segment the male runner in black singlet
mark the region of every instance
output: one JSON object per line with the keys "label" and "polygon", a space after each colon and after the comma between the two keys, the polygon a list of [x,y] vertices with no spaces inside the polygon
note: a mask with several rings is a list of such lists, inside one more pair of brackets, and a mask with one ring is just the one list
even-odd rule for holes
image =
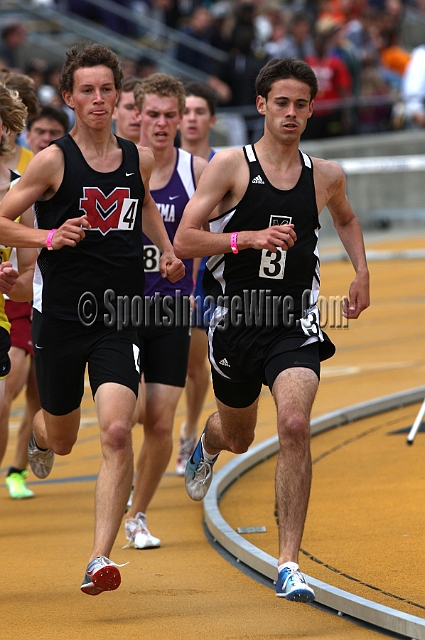
{"label": "male runner in black singlet", "polygon": [[[41,247],[34,280],[34,304],[33,335],[36,371],[42,409],[36,416],[29,451],[31,468],[38,477],[46,477],[51,471],[54,454],[67,455],[77,440],[86,363],[99,421],[103,457],[96,487],[94,545],[81,589],[90,596],[118,588],[121,580],[118,567],[108,558],[124,513],[133,478],[133,460],[131,429],[140,375],[138,339],[135,326],[118,326],[114,319],[117,309],[116,301],[127,296],[132,303],[143,298],[144,280],[142,231],[149,235],[161,251],[160,272],[174,282],[184,276],[184,264],[176,258],[157,207],[150,194],[149,181],[153,166],[152,151],[112,135],[112,115],[118,99],[123,73],[116,55],[104,46],[93,44],[74,47],[68,51],[60,82],[63,98],[75,115],[75,124],[71,131],[35,156],[19,181],[1,203],[0,238],[12,246]],[[28,229],[12,222],[35,202],[37,229]]]}
{"label": "male runner in black singlet", "polygon": [[[279,546],[277,596],[309,603],[315,594],[299,570],[298,558],[311,485],[311,464],[309,417],[319,381],[320,361],[332,356],[335,348],[321,329],[317,305],[320,277],[317,245],[319,225],[318,216],[326,204],[356,273],[343,307],[346,318],[357,318],[369,304],[369,278],[361,228],[346,196],[345,178],[342,169],[335,163],[307,156],[299,150],[300,137],[312,112],[318,83],[312,69],[303,61],[292,59],[273,59],[261,70],[256,80],[256,108],[264,117],[264,135],[254,146],[218,152],[204,171],[197,190],[187,206],[175,238],[175,253],[183,258],[209,255],[204,282],[206,291],[214,296],[218,304],[209,328],[209,354],[218,409],[208,420],[203,435],[186,467],[186,487],[190,497],[199,501],[205,496],[212,479],[212,467],[220,451],[245,452],[254,439],[259,394],[263,383],[271,389],[277,408],[277,427],[280,449],[276,472],[276,493],[279,521]],[[208,220],[210,233],[202,228]],[[219,214],[212,213],[217,205]]]}

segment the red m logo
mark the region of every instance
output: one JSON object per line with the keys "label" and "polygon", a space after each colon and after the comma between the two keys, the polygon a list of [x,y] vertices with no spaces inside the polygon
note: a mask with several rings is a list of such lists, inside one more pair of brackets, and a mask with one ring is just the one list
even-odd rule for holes
{"label": "red m logo", "polygon": [[120,217],[123,210],[124,201],[130,199],[130,188],[117,187],[107,196],[97,187],[83,187],[84,198],[80,198],[80,209],[86,213],[92,230],[99,230],[104,236],[111,230],[116,230],[121,228],[120,221]]}

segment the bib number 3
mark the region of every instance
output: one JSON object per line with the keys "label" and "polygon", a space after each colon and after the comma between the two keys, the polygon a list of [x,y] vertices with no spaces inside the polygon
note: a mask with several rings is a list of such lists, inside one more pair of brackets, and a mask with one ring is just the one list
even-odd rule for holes
{"label": "bib number 3", "polygon": [[[259,277],[275,279],[283,279],[284,275],[287,252],[276,246],[276,252],[272,252],[263,248],[259,270]],[[269,226],[279,226],[291,223],[292,218],[288,216],[272,215],[270,218]]]}
{"label": "bib number 3", "polygon": [[265,249],[262,250],[262,254],[259,271],[259,277],[277,279],[283,279],[286,259],[286,252],[279,248],[273,253]]}
{"label": "bib number 3", "polygon": [[311,337],[315,337],[320,339],[320,341],[323,341],[323,335],[320,326],[320,321],[319,310],[317,306],[315,306],[309,309],[305,317],[300,319],[300,324],[302,329],[306,336]]}

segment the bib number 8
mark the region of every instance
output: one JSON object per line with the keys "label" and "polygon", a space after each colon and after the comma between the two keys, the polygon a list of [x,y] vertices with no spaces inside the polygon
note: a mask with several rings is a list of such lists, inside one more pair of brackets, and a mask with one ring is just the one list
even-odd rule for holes
{"label": "bib number 8", "polygon": [[145,245],[143,249],[143,254],[144,270],[147,272],[158,272],[159,270],[160,252],[158,248],[154,245]]}

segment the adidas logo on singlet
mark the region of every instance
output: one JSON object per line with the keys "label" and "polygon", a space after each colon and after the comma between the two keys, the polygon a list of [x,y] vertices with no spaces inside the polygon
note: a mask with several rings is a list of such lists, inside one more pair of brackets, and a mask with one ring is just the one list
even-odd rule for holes
{"label": "adidas logo on singlet", "polygon": [[218,364],[225,366],[230,367],[230,365],[227,360],[228,359],[224,358],[218,362],[220,363]]}
{"label": "adidas logo on singlet", "polygon": [[253,184],[265,184],[263,180],[260,175],[257,175],[252,181]]}

